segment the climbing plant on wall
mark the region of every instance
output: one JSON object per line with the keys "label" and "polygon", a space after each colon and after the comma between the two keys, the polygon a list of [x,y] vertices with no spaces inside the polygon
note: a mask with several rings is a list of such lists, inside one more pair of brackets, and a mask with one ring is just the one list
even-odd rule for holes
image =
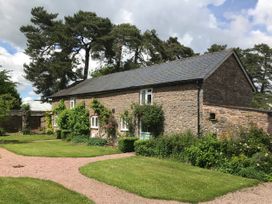
{"label": "climbing plant on wall", "polygon": [[95,99],[94,99],[91,104],[91,107],[98,116],[99,118],[99,124],[102,129],[104,129],[109,139],[114,139],[116,136],[117,123],[115,118],[111,111],[102,104],[99,100]]}

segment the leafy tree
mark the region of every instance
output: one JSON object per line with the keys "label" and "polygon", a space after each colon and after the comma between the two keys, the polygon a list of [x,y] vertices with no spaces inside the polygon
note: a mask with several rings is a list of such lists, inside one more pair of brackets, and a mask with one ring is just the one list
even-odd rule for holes
{"label": "leafy tree", "polygon": [[27,39],[27,47],[24,52],[31,57],[31,62],[24,65],[24,70],[26,74],[26,79],[32,82],[35,88],[35,92],[42,95],[42,99],[46,100],[48,96],[57,91],[66,87],[70,81],[77,81],[80,77],[80,72],[72,70],[76,67],[76,59],[70,56],[71,51],[73,48],[68,46],[70,41],[71,40],[64,35],[64,26],[62,21],[56,19],[59,14],[49,13],[42,7],[37,7],[32,9],[31,13],[32,15],[30,25],[22,26],[20,29],[25,35]]}
{"label": "leafy tree", "polygon": [[107,49],[106,53],[108,53],[104,61],[106,61],[105,66],[93,72],[92,76],[96,77],[110,73],[122,71],[137,68],[142,65],[144,61],[142,45],[142,36],[140,30],[136,26],[129,24],[121,24],[119,25],[115,25],[112,30],[109,34],[105,39],[105,49]]}
{"label": "leafy tree", "polygon": [[159,37],[155,29],[152,30],[147,30],[143,35],[143,37],[145,52],[150,60],[147,61],[147,65],[149,65],[161,63],[167,60],[167,55],[163,45],[163,42]]}
{"label": "leafy tree", "polygon": [[[113,25],[109,19],[100,17],[92,12],[79,11],[71,16],[67,16],[62,20],[58,20],[58,13],[48,13],[43,7],[37,7],[32,9],[31,14],[31,24],[23,26],[20,29],[25,35],[27,39],[27,47],[25,53],[31,57],[31,62],[24,65],[24,70],[26,74],[26,79],[32,82],[36,93],[42,95],[42,99],[45,100],[51,95],[61,89],[66,88],[69,84],[87,79],[89,73],[90,59],[95,59],[100,61],[101,67],[92,74],[92,76],[99,76],[115,72],[137,68],[140,66],[150,65],[191,56],[194,54],[193,50],[180,44],[177,38],[170,37],[167,41],[161,40],[155,30],[147,31],[143,33],[134,25],[128,24]],[[82,52],[84,55],[82,59]]]}
{"label": "leafy tree", "polygon": [[8,71],[4,70],[0,70],[0,94],[1,98],[10,104],[10,106],[9,104],[10,109],[19,109],[21,105],[21,99],[16,87],[17,84],[11,81],[11,78]]}
{"label": "leafy tree", "polygon": [[227,45],[213,44],[208,48],[206,53],[211,53],[225,50],[227,47]]}
{"label": "leafy tree", "polygon": [[180,59],[193,56],[194,55],[194,51],[190,48],[180,44],[177,37],[169,37],[169,38],[164,44],[165,49],[166,51],[167,59],[164,60],[170,60]]}
{"label": "leafy tree", "polygon": [[23,121],[23,125],[22,130],[23,134],[30,134],[31,130],[30,125],[30,118],[31,114],[30,110],[31,112],[30,105],[28,104],[22,104],[21,107],[21,109],[24,113]]}
{"label": "leafy tree", "polygon": [[79,54],[82,49],[84,52],[84,70],[83,79],[87,78],[89,74],[89,70],[90,54],[95,58],[99,57],[105,48],[104,44],[106,40],[106,36],[111,32],[112,28],[111,21],[107,18],[98,17],[94,12],[88,12],[80,11],[71,16],[65,17],[65,33],[70,42],[70,46],[72,46],[72,52],[74,57]]}
{"label": "leafy tree", "polygon": [[236,49],[236,50],[240,57],[247,70],[252,78],[254,83],[255,84],[257,89],[257,93],[255,95],[253,101],[253,106],[260,108],[271,109],[272,99],[272,86],[271,82],[272,78],[272,48],[270,47],[266,44],[257,44],[259,45],[255,45],[253,48],[245,49],[246,50]]}

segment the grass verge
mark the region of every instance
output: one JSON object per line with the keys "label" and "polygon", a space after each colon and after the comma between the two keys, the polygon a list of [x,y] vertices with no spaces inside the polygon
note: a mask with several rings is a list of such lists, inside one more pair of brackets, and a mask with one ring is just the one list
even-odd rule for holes
{"label": "grass verge", "polygon": [[17,203],[24,204],[44,204],[48,203],[53,204],[87,204],[94,203],[86,197],[80,194],[67,189],[60,185],[51,181],[42,180],[29,178],[20,178],[0,177],[0,204],[19,204]]}
{"label": "grass verge", "polygon": [[136,157],[114,160],[110,160],[93,163],[85,166],[80,169],[81,173],[88,177],[93,178],[106,183],[120,188],[147,198],[151,198],[171,200],[176,200],[186,202],[194,202],[206,201],[233,191],[246,187],[252,186],[258,183],[258,180],[248,179],[219,172],[200,168],[179,162],[154,158],[140,157]]}

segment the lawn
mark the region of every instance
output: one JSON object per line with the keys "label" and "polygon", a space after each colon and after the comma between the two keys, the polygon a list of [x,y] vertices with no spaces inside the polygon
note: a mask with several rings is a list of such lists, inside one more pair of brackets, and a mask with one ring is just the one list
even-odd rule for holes
{"label": "lawn", "polygon": [[[75,144],[68,142],[60,140],[55,140],[53,136],[29,136],[10,136],[0,137],[0,147],[3,147],[10,151],[14,152],[21,155],[32,156],[36,156],[59,157],[92,157],[96,156],[112,154],[116,153],[120,153],[118,149],[113,147],[107,146],[103,147],[97,146],[89,146],[82,144]],[[46,140],[51,139],[51,142]]]}
{"label": "lawn", "polygon": [[0,177],[0,204],[37,204],[37,203],[41,204],[45,203],[56,204],[81,204],[94,203],[86,197],[78,193],[69,190],[60,185],[50,181],[28,178],[20,178]]}
{"label": "lawn", "polygon": [[44,140],[54,140],[55,138],[55,136],[51,135],[21,135],[17,134],[19,135],[4,136],[0,136],[0,144],[7,143],[22,143],[35,141]]}
{"label": "lawn", "polygon": [[171,200],[175,200],[187,202],[197,202],[210,200],[216,197],[241,188],[251,186],[257,184],[257,180],[248,179],[219,172],[203,169],[179,162],[168,160],[163,160],[155,158],[140,157],[136,157],[114,160],[110,160],[93,163],[85,166],[80,169],[81,173],[87,176],[120,188],[147,198],[153,198]]}

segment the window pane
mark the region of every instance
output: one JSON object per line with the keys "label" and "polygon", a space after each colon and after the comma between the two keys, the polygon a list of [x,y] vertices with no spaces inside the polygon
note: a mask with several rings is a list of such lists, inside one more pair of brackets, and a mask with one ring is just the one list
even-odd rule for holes
{"label": "window pane", "polygon": [[148,94],[147,97],[147,104],[151,104],[152,102],[152,98],[151,94]]}
{"label": "window pane", "polygon": [[98,117],[96,117],[96,127],[98,127],[98,121],[99,123],[98,118]]}
{"label": "window pane", "polygon": [[145,100],[146,92],[145,90],[142,90],[142,94],[141,99],[142,99],[141,104],[145,104]]}

